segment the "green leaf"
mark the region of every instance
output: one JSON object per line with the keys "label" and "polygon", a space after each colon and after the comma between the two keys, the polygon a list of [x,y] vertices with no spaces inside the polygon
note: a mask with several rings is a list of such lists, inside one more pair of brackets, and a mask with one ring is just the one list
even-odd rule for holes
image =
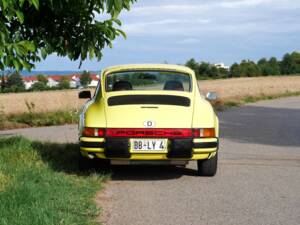
{"label": "green leaf", "polygon": [[45,48],[42,48],[41,51],[41,55],[43,59],[47,59],[46,58],[48,54]]}
{"label": "green leaf", "polygon": [[25,1],[26,0],[19,0],[19,6],[22,7],[23,7],[23,5]]}
{"label": "green leaf", "polygon": [[33,65],[27,62],[23,61],[21,62],[23,66],[26,70],[31,71],[31,70],[33,66]]}
{"label": "green leaf", "polygon": [[14,45],[14,48],[18,56],[25,56],[28,52],[29,51],[25,48],[23,47],[25,46],[19,45]]}
{"label": "green leaf", "polygon": [[112,14],[112,18],[115,19],[119,16],[120,12],[121,11],[113,10]]}
{"label": "green leaf", "polygon": [[122,24],[120,20],[116,18],[112,20],[118,25],[121,26]]}
{"label": "green leaf", "polygon": [[6,9],[8,5],[8,1],[6,0],[2,0],[3,10],[5,10]]}
{"label": "green leaf", "polygon": [[114,0],[107,0],[107,11],[110,13],[112,10],[114,4]]}
{"label": "green leaf", "polygon": [[18,60],[17,59],[13,59],[13,64],[17,72],[18,71],[20,70],[20,64]]}
{"label": "green leaf", "polygon": [[27,40],[19,42],[19,44],[26,48],[28,51],[34,52],[36,49],[35,44],[29,41],[25,41]]}
{"label": "green leaf", "polygon": [[124,31],[120,30],[121,29],[116,29],[117,33],[122,35],[125,40],[127,37]]}
{"label": "green leaf", "polygon": [[39,0],[31,0],[32,3],[37,10],[39,9]]}
{"label": "green leaf", "polygon": [[119,12],[122,10],[123,2],[122,0],[114,0],[114,2],[115,10]]}
{"label": "green leaf", "polygon": [[18,18],[21,24],[23,24],[24,20],[24,15],[21,11],[17,10],[15,11]]}
{"label": "green leaf", "polygon": [[90,60],[93,59],[95,54],[94,55],[94,50],[95,49],[91,48],[89,50],[89,58]]}

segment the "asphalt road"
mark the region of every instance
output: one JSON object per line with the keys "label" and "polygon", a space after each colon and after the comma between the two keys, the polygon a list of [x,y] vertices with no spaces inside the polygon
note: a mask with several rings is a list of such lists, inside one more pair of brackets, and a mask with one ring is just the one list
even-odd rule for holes
{"label": "asphalt road", "polygon": [[[193,225],[220,225],[251,225],[300,225],[300,97],[293,97],[252,104],[239,108],[233,108],[220,114],[221,131],[219,168],[216,176],[211,178],[203,177],[197,177],[195,173],[196,163],[190,163],[186,168],[168,167],[119,167],[113,168],[112,180],[108,182],[105,189],[97,196],[97,200],[104,210],[100,219],[107,225],[127,224],[168,225],[180,224]],[[76,126],[63,126],[65,127],[39,128],[0,132],[0,136],[15,134],[21,134],[31,138],[59,142],[71,142],[76,141]]]}

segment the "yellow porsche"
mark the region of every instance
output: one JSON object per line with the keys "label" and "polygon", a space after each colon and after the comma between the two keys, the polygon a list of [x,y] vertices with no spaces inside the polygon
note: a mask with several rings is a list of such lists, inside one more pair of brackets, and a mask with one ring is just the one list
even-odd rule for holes
{"label": "yellow porsche", "polygon": [[200,95],[196,78],[194,72],[187,67],[175,65],[152,65],[130,65],[116,66],[105,69],[101,74],[98,85],[92,97],[90,91],[80,91],[79,98],[89,99],[82,109],[79,125],[80,163],[81,168],[87,168],[96,159],[104,159],[112,165],[147,164],[158,164],[185,165],[191,160],[196,160],[198,167],[197,171],[200,176],[214,176],[217,170],[219,126],[218,119],[209,101],[216,98],[215,93],[208,93],[206,97]]}

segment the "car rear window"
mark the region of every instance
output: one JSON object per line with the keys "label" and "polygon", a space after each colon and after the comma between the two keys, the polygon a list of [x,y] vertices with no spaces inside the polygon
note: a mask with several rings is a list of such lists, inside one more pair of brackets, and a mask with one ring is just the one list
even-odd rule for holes
{"label": "car rear window", "polygon": [[178,91],[191,92],[191,80],[190,75],[182,73],[177,72],[161,71],[126,71],[124,72],[120,72],[108,74],[106,77],[106,91],[109,92],[117,91],[136,90],[147,90],[149,91],[154,90]]}

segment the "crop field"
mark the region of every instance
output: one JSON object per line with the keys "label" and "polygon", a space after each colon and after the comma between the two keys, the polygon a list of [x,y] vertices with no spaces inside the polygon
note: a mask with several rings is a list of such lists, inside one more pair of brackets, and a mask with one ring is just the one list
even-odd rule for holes
{"label": "crop field", "polygon": [[272,77],[238,78],[215,80],[211,80],[199,81],[199,87],[202,94],[212,91],[217,92],[219,96],[222,101],[231,101],[243,99],[246,97],[259,97],[263,95],[270,96],[278,96],[287,93],[295,93],[300,92],[300,76],[276,76]]}
{"label": "crop field", "polygon": [[78,99],[78,90],[60,90],[58,91],[31,92],[23,93],[14,93],[0,94],[0,110],[7,114],[17,114],[21,113],[26,112],[30,109],[35,112],[51,112],[61,110],[70,110],[79,109],[85,101]]}
{"label": "crop field", "polygon": [[[217,92],[221,101],[225,102],[228,101],[233,101],[242,99],[246,97],[258,97],[263,95],[270,96],[278,96],[287,93],[287,92],[292,93],[300,92],[300,76],[277,76],[272,77],[241,78],[199,81],[199,87],[202,94],[212,91]],[[78,90],[64,90],[62,91],[50,91],[40,92],[20,93],[0,94],[0,111],[8,115],[11,114],[17,114],[27,112],[29,109],[35,113],[44,112],[49,112],[69,110],[78,110],[86,100],[78,100]]]}

